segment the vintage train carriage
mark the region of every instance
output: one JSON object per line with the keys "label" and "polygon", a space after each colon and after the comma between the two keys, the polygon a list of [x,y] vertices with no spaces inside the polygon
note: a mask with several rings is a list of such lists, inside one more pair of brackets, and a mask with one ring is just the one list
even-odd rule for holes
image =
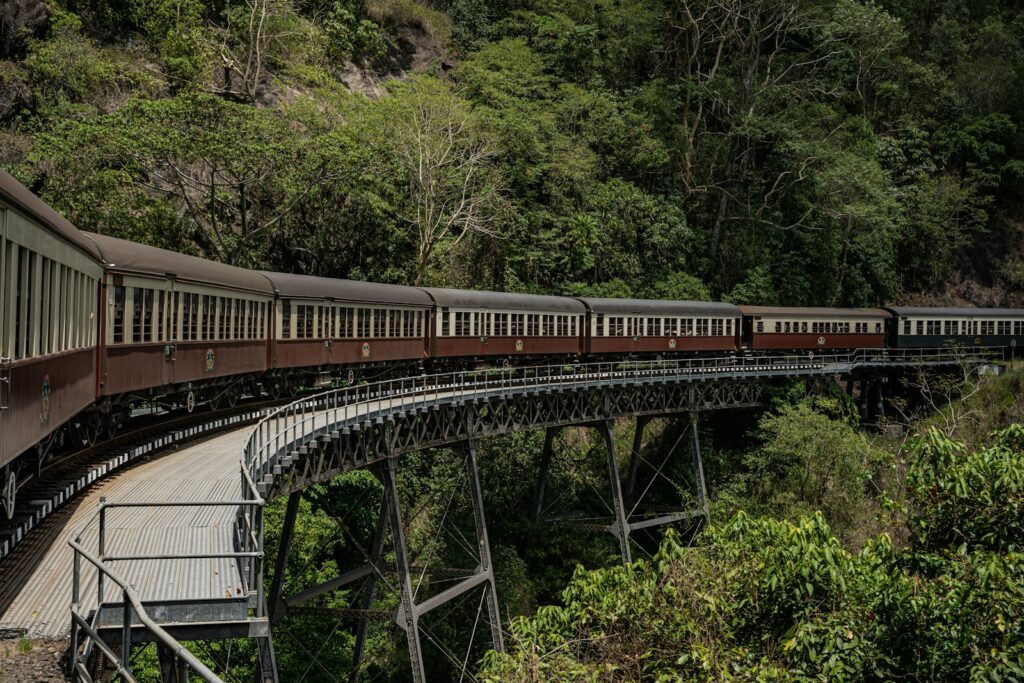
{"label": "vintage train carriage", "polygon": [[356,366],[389,361],[422,361],[426,351],[427,326],[431,304],[431,298],[419,288],[268,272],[263,272],[274,287],[276,295],[273,343],[271,349],[271,367],[275,369],[305,368],[322,369],[340,365]]}
{"label": "vintage train carriage", "polygon": [[431,327],[430,354],[432,358],[500,359],[515,362],[517,357],[532,356],[532,362],[542,362],[546,359],[577,357],[582,353],[582,337],[585,306],[575,299],[552,296],[434,288],[423,288],[430,296],[434,303]]}
{"label": "vintage train carriage", "polygon": [[834,350],[864,348],[882,348],[885,344],[885,326],[892,315],[883,309],[859,309],[740,306],[744,320],[744,346],[754,350],[788,350],[803,351]]}
{"label": "vintage train carriage", "polygon": [[663,355],[672,353],[730,351],[737,350],[739,346],[741,314],[736,306],[724,303],[595,298],[579,298],[587,308],[587,354]]}
{"label": "vintage train carriage", "polygon": [[38,443],[46,450],[46,440],[94,401],[96,394],[96,324],[102,268],[96,247],[81,232],[6,173],[0,172],[0,499],[11,500],[4,492],[13,494],[16,481],[11,461]]}
{"label": "vintage train carriage", "polygon": [[936,348],[952,346],[971,347],[1006,347],[1014,354],[1016,348],[1024,346],[1024,309],[944,308],[888,307],[893,316],[889,326],[889,345],[894,348]]}
{"label": "vintage train carriage", "polygon": [[[115,402],[121,406],[137,398],[156,398],[177,395],[191,407],[206,391],[210,400],[219,401],[224,387],[245,375],[254,376],[267,370],[266,338],[273,296],[269,281],[259,273],[112,237],[91,234],[107,266],[103,288],[105,307],[99,369],[101,397],[116,397]],[[238,397],[237,389],[226,393],[229,402]]]}

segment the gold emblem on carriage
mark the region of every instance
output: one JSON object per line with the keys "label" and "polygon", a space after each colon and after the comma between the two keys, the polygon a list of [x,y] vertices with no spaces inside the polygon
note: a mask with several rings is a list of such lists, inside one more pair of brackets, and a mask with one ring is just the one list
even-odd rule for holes
{"label": "gold emblem on carriage", "polygon": [[524,348],[524,343],[522,339],[517,339],[515,343],[515,347],[516,351],[522,351]]}
{"label": "gold emblem on carriage", "polygon": [[668,344],[669,348],[674,349],[675,349],[677,345],[677,341],[674,338],[669,340]]}
{"label": "gold emblem on carriage", "polygon": [[50,396],[51,392],[49,376],[45,375],[43,379],[42,386],[40,408],[41,409],[40,420],[41,424],[48,424],[50,416],[50,411],[51,405]]}
{"label": "gold emblem on carriage", "polygon": [[215,367],[215,354],[213,349],[207,349],[205,359],[205,368],[206,372],[212,372]]}
{"label": "gold emblem on carriage", "polygon": [[820,346],[824,345],[826,341],[824,336],[819,336],[817,340],[817,344]]}
{"label": "gold emblem on carriage", "polygon": [[361,346],[361,353],[362,357],[366,358],[370,357],[371,352],[371,348],[369,342],[364,342]]}

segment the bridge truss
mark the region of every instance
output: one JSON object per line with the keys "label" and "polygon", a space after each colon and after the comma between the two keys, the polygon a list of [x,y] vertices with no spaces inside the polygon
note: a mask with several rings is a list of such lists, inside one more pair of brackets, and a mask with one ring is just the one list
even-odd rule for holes
{"label": "bridge truss", "polygon": [[[421,618],[450,601],[480,593],[478,616],[486,613],[491,648],[502,650],[503,639],[477,464],[476,443],[483,438],[533,429],[546,429],[532,514],[539,521],[543,516],[548,474],[556,432],[567,427],[597,428],[608,460],[612,520],[599,528],[615,536],[624,562],[631,562],[631,533],[691,518],[707,518],[708,510],[700,448],[699,414],[760,406],[766,383],[779,379],[876,379],[919,369],[985,364],[999,360],[985,350],[931,349],[896,351],[878,349],[814,356],[733,356],[662,361],[635,361],[466,371],[404,378],[341,388],[299,400],[270,414],[255,427],[242,454],[241,500],[223,502],[237,504],[236,547],[231,549],[247,587],[251,619],[272,625],[289,613],[301,612],[312,598],[362,581],[358,606],[347,611],[357,617],[354,680],[364,646],[374,586],[396,577],[400,603],[390,617],[406,634],[413,680],[425,681]],[[475,564],[451,586],[420,600],[417,582],[429,569],[411,567],[396,482],[402,455],[439,446],[455,447],[462,453],[476,536]],[[371,548],[365,551],[365,565],[291,595],[283,595],[285,569],[303,489],[356,469],[370,469],[385,489]],[[650,486],[641,481],[640,447],[645,426],[656,416],[687,418],[696,506],[634,516]],[[264,592],[263,510],[267,501],[286,496],[288,503],[269,595]],[[108,647],[129,630],[108,615],[106,630],[89,631],[84,648],[76,641],[72,659],[77,664],[93,640],[107,657],[117,657],[121,676],[130,679],[127,658]],[[611,424],[624,417],[637,418],[625,486],[620,477]],[[180,643],[154,624],[147,633],[175,658],[167,671],[192,668],[205,680],[220,680],[194,665],[194,657],[182,653]],[[263,682],[278,681],[270,628],[257,632]],[[112,614],[136,614],[147,628],[144,605],[131,603],[131,594],[125,590],[122,602],[101,605]],[[114,583],[122,585],[101,555],[75,549]],[[382,565],[388,539],[395,562],[393,574]],[[224,627],[221,638],[239,635],[238,621]],[[646,463],[656,478],[673,452],[661,463]],[[76,625],[88,624],[87,616],[72,610]],[[202,638],[217,637],[207,618]],[[179,625],[175,633],[187,640],[189,631]]]}

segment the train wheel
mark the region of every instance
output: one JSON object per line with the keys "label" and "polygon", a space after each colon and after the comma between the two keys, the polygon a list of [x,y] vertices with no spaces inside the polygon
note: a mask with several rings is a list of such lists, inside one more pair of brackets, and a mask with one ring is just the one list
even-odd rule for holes
{"label": "train wheel", "polygon": [[0,477],[2,481],[2,489],[0,489],[0,499],[6,519],[11,520],[14,515],[15,504],[17,489],[17,478],[12,468],[7,468]]}
{"label": "train wheel", "polygon": [[229,388],[226,393],[225,396],[226,403],[229,408],[234,408],[237,404],[239,397],[239,390],[236,388]]}
{"label": "train wheel", "polygon": [[210,396],[208,403],[210,410],[215,412],[220,409],[222,402],[224,398],[224,394],[215,390]]}
{"label": "train wheel", "polygon": [[90,411],[82,417],[82,421],[78,423],[78,431],[80,439],[88,446],[93,446],[99,441],[100,431],[100,419],[98,414],[94,411]]}
{"label": "train wheel", "polygon": [[273,400],[277,400],[281,398],[284,392],[284,381],[275,379],[270,381],[269,386],[269,394]]}
{"label": "train wheel", "polygon": [[196,397],[194,391],[188,391],[186,396],[185,405],[187,413],[191,414],[195,410],[196,402]]}
{"label": "train wheel", "polygon": [[117,436],[123,423],[122,412],[114,410],[108,415],[105,421],[105,430],[107,438],[112,439]]}

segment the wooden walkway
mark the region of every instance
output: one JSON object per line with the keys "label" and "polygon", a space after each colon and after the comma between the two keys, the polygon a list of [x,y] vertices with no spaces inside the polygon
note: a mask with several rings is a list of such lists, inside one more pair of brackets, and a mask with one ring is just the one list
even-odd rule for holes
{"label": "wooden walkway", "polygon": [[[72,598],[73,551],[66,542],[92,518],[102,495],[110,502],[237,500],[240,496],[239,456],[252,427],[246,426],[162,455],[102,481],[35,529],[0,565],[0,629],[24,629],[30,637],[62,637],[70,631],[70,606]],[[108,510],[106,554],[216,553],[233,551],[233,525],[238,508],[226,507],[127,508]],[[129,581],[144,601],[228,598],[240,595],[243,589],[236,563],[229,559],[199,559],[191,560],[118,562],[113,568]],[[83,561],[82,602],[86,610],[96,605],[95,571]],[[98,522],[95,518],[83,538],[84,547],[95,550],[98,536]],[[106,600],[121,600],[108,586]]]}

